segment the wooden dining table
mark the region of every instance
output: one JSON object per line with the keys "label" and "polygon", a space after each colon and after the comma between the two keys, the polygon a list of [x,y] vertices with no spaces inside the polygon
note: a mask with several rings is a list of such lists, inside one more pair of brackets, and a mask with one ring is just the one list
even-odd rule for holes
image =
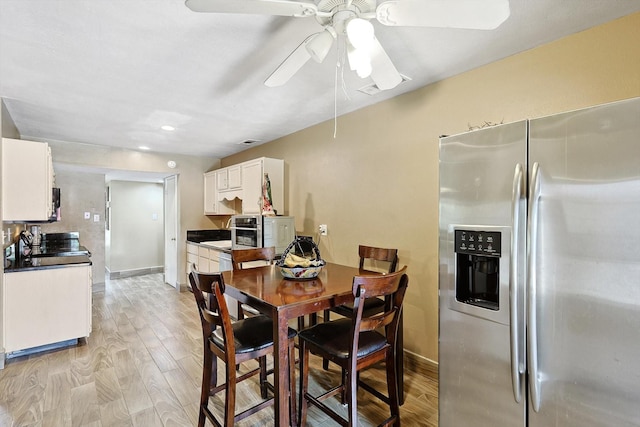
{"label": "wooden dining table", "polygon": [[[289,426],[289,395],[285,392],[289,389],[288,340],[287,333],[290,320],[303,316],[319,312],[346,303],[353,302],[352,285],[354,275],[369,273],[355,267],[327,263],[316,278],[305,280],[295,280],[284,278],[279,267],[272,265],[223,272],[226,294],[242,303],[247,304],[274,319],[274,367],[275,409],[275,426]],[[402,370],[400,370],[397,377],[402,378]]]}

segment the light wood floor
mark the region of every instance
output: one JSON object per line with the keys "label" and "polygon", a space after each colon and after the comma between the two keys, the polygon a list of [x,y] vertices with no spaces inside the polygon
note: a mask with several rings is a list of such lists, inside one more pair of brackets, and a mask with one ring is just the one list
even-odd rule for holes
{"label": "light wood floor", "polygon": [[[162,274],[153,274],[107,281],[104,291],[93,292],[93,331],[90,337],[77,346],[8,360],[4,370],[0,370],[0,426],[144,426],[194,426],[197,422],[201,366],[201,329],[193,296],[190,292],[180,292],[162,283]],[[407,426],[437,426],[437,373],[422,369],[408,361],[405,379],[406,402],[401,408],[402,423]],[[386,417],[386,407],[361,390],[359,396],[360,426],[376,425]],[[322,370],[318,358],[313,356],[311,388],[338,380],[338,369],[334,366],[327,372]],[[239,409],[259,396],[255,382],[251,379],[238,387],[238,405]],[[242,421],[239,426],[258,426],[273,425],[273,409],[269,408]],[[315,409],[310,408],[308,426],[337,425]],[[369,370],[362,376],[384,388],[384,371],[382,367]],[[213,407],[221,407],[222,399],[211,398]]]}

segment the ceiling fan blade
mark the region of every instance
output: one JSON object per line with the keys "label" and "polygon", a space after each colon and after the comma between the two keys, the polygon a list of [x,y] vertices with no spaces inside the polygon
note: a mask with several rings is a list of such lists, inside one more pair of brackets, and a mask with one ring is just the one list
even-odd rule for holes
{"label": "ceiling fan blade", "polygon": [[300,1],[278,0],[186,0],[185,5],[190,9],[195,12],[228,13],[257,14],[284,16],[294,16],[299,17],[314,16],[317,11],[317,7],[314,3]]}
{"label": "ceiling fan blade", "polygon": [[311,59],[311,55],[307,47],[309,43],[319,36],[322,32],[318,33],[315,33],[306,38],[278,67],[265,81],[264,84],[269,87],[274,87],[281,86],[287,82],[299,69]]}
{"label": "ceiling fan blade", "polygon": [[402,77],[395,67],[391,60],[375,36],[371,50],[371,78],[379,89],[384,90],[392,89],[402,82]]}
{"label": "ceiling fan blade", "polygon": [[491,30],[496,28],[504,22],[510,15],[509,0],[428,0],[388,0],[379,4],[376,10],[376,17],[382,24],[392,26],[413,26],[447,28],[457,28]]}

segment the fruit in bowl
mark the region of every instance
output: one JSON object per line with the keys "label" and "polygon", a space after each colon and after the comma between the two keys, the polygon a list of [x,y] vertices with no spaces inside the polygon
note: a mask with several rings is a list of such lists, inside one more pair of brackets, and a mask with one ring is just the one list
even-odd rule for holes
{"label": "fruit in bowl", "polygon": [[293,254],[287,253],[284,259],[281,259],[277,264],[285,278],[298,279],[309,279],[317,277],[325,264],[325,261],[321,259],[310,259]]}

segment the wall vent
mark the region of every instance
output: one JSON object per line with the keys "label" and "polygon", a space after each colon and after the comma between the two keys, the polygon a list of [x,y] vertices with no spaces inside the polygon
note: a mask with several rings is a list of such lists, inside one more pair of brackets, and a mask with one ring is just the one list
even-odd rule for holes
{"label": "wall vent", "polygon": [[[375,83],[372,83],[359,89],[357,90],[368,95],[373,96],[377,94],[382,91]],[[396,87],[396,88],[400,85],[407,81],[411,80],[412,79],[404,75],[400,74],[402,78],[402,81]]]}

